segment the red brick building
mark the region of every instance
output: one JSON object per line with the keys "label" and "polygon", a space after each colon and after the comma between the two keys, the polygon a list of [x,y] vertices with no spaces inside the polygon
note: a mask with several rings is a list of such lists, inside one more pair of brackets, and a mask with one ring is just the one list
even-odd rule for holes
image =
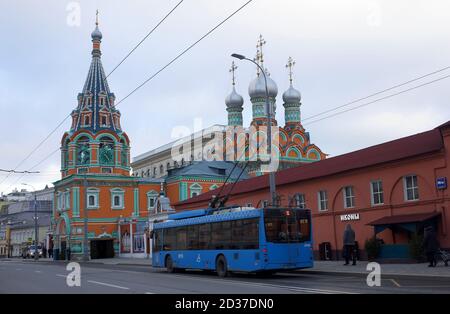
{"label": "red brick building", "polygon": [[[351,224],[356,233],[356,238],[360,248],[364,247],[365,241],[376,234],[384,243],[381,253],[382,257],[404,258],[408,256],[408,243],[414,234],[422,234],[424,226],[433,225],[437,231],[442,248],[450,248],[450,195],[447,185],[447,179],[450,175],[450,121],[435,129],[320,161],[285,170],[278,171],[276,175],[277,191],[283,207],[294,203],[312,210],[313,219],[314,248],[317,253],[320,243],[330,242],[334,260],[342,247],[342,235],[346,224]],[[249,179],[236,184],[230,196],[228,204],[262,206],[269,198],[267,175]],[[215,191],[175,204],[176,210],[184,210],[205,207]],[[225,187],[224,194],[228,191]]]}

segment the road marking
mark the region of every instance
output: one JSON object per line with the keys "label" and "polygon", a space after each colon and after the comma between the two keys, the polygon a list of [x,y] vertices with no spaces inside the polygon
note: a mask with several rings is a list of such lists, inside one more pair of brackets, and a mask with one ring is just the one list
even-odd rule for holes
{"label": "road marking", "polygon": [[102,285],[115,288],[126,290],[128,290],[131,288],[115,285],[106,283],[95,281],[88,280],[89,283],[98,284],[98,285]]}
{"label": "road marking", "polygon": [[56,275],[56,276],[61,277],[67,278],[67,275],[57,274]]}
{"label": "road marking", "polygon": [[39,270],[35,270],[36,273],[41,273],[43,272]]}
{"label": "road marking", "polygon": [[394,285],[398,286],[396,287],[401,287],[401,285],[395,280],[394,279],[390,279],[392,283],[393,281]]}
{"label": "road marking", "polygon": [[187,276],[176,275],[172,275],[173,277],[177,277],[181,278],[198,280],[202,281],[213,282],[217,284],[220,283],[238,284],[250,286],[256,286],[262,288],[278,288],[298,291],[299,292],[308,292],[313,293],[330,294],[354,294],[356,293],[336,290],[328,290],[309,288],[293,286],[288,286],[271,284],[263,283],[255,283],[244,281],[239,281],[226,279],[221,281],[205,279],[195,277]]}
{"label": "road marking", "polygon": [[156,293],[150,292],[145,292],[145,294],[154,294]]}

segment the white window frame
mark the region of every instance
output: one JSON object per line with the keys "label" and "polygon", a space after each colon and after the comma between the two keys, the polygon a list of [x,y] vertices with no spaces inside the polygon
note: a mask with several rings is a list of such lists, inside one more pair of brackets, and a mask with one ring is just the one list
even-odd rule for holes
{"label": "white window frame", "polygon": [[[371,205],[373,206],[377,206],[384,205],[384,192],[382,180],[378,179],[380,180],[374,180],[370,182],[371,201]],[[378,195],[378,199],[380,194],[383,200],[383,201],[379,203],[375,203],[375,195]],[[378,191],[376,192],[374,191],[373,186],[375,184],[379,185],[378,186]]]}
{"label": "white window frame", "polygon": [[[156,206],[156,202],[158,195],[159,194],[155,191],[153,190],[146,192],[147,198],[147,208],[150,212],[150,210],[154,210]],[[153,206],[151,206],[151,199],[153,199]]]}
{"label": "white window frame", "polygon": [[70,209],[71,205],[70,207],[70,191],[68,188],[64,193],[64,208],[66,209]]}
{"label": "white window frame", "polygon": [[[318,198],[318,210],[321,212],[328,211],[328,197],[327,190],[321,190],[317,192]],[[325,199],[323,200],[322,201],[321,194],[324,193]],[[325,204],[325,208],[322,207],[322,202],[326,203]]]}
{"label": "white window frame", "polygon": [[[306,195],[303,193],[296,193],[294,196],[294,198],[295,206],[304,209],[306,209]],[[300,197],[301,195],[301,199]]]}
{"label": "white window frame", "polygon": [[[115,188],[110,190],[111,198],[111,208],[115,210],[119,210],[124,209],[124,190],[119,188]],[[119,197],[119,205],[115,205],[115,198],[118,197]]]}
{"label": "white window frame", "polygon": [[[98,209],[99,207],[99,189],[93,188],[88,188],[87,190],[86,197],[87,209]],[[94,205],[90,205],[89,202],[90,195],[94,197]]]}
{"label": "white window frame", "polygon": [[[354,187],[352,186],[345,186],[343,189],[343,196],[344,208],[354,208],[355,206],[355,198]],[[347,195],[347,190],[351,191],[351,195]],[[346,201],[350,200],[350,207],[349,205]]]}
{"label": "white window frame", "polygon": [[190,195],[190,198],[194,197],[193,193],[197,193],[196,197],[202,193],[202,189],[203,189],[201,185],[197,183],[195,183],[189,186]]}
{"label": "white window frame", "polygon": [[269,205],[269,201],[267,200],[263,200],[262,203],[263,207],[267,207]]}
{"label": "white window frame", "polygon": [[[418,179],[417,175],[413,174],[403,176],[404,199],[407,202],[418,201],[420,196],[419,191],[418,183]],[[407,186],[407,178],[415,178],[415,181],[416,185],[409,188]],[[413,190],[413,199],[408,199],[408,189],[412,189]],[[414,192],[415,190],[417,193]]]}

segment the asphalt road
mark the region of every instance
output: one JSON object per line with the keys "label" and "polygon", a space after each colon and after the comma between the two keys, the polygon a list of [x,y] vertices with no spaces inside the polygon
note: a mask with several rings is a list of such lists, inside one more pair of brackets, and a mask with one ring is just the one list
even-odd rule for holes
{"label": "asphalt road", "polygon": [[64,263],[23,261],[19,260],[0,260],[0,293],[57,293],[101,293],[114,294],[118,293],[149,294],[208,294],[212,293],[225,294],[239,294],[243,293],[258,294],[300,294],[307,293],[311,294],[372,293],[450,293],[450,280],[446,278],[395,277],[395,276],[382,277],[381,287],[368,287],[364,277],[356,275],[311,274],[299,272],[293,273],[283,273],[268,277],[264,277],[248,274],[235,274],[224,279],[218,277],[213,273],[206,273],[198,271],[188,271],[176,274],[168,274],[162,269],[155,269],[145,266],[109,265],[86,263],[81,263],[81,287],[70,287],[65,283],[68,272]]}

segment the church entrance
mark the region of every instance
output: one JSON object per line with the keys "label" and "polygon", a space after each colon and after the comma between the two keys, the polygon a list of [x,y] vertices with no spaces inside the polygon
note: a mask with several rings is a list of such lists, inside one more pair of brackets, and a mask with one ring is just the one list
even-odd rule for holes
{"label": "church entrance", "polygon": [[90,241],[90,245],[91,259],[112,258],[114,257],[114,254],[113,239],[95,239],[97,240],[92,240]]}

